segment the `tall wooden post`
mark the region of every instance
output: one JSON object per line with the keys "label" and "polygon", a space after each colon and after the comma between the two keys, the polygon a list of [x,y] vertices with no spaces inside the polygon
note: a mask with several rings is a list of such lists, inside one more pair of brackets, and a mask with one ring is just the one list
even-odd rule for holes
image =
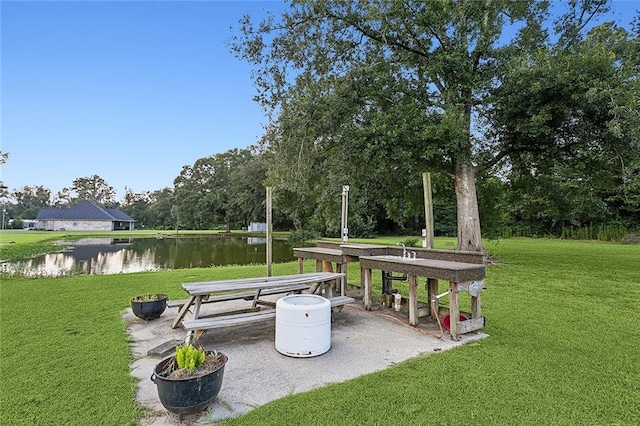
{"label": "tall wooden post", "polygon": [[425,235],[426,243],[426,248],[434,249],[434,223],[433,212],[432,195],[430,173],[422,173],[423,181],[424,197],[425,209],[425,213],[426,237]]}
{"label": "tall wooden post", "polygon": [[266,255],[267,275],[268,277],[272,276],[272,187],[266,187],[266,222],[267,220],[266,229]]}

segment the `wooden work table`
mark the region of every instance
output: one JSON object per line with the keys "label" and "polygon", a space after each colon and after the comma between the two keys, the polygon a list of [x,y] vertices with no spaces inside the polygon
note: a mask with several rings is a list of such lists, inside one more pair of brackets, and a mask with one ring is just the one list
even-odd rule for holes
{"label": "wooden work table", "polygon": [[[293,248],[293,254],[298,260],[298,273],[303,274],[303,265],[304,259],[311,259],[316,261],[315,268],[316,272],[339,272],[344,274],[340,282],[340,296],[346,296],[347,272],[347,262],[358,262],[358,257],[344,255],[339,245],[328,245],[330,246],[317,247]],[[333,263],[337,264],[334,271]]]}
{"label": "wooden work table", "polygon": [[[367,311],[372,309],[372,269],[407,274],[409,286],[409,324],[418,326],[418,277],[426,277],[428,285],[428,301],[438,293],[438,279],[450,281],[449,297],[450,331],[452,339],[458,340],[460,334],[480,329],[484,326],[484,319],[481,315],[479,291],[471,290],[472,318],[462,322],[458,320],[460,314],[458,296],[458,291],[469,291],[471,282],[483,280],[485,276],[485,266],[481,263],[470,263],[447,260],[424,258],[407,259],[397,255],[379,255],[375,256],[363,256],[359,258],[364,289],[364,304]],[[420,254],[427,255],[428,251]]]}

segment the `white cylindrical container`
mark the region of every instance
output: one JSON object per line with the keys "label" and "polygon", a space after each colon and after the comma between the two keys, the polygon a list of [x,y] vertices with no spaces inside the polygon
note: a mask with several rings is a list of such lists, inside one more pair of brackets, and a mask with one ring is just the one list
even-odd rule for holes
{"label": "white cylindrical container", "polygon": [[399,293],[395,293],[394,296],[394,305],[395,311],[400,311],[401,309],[402,299],[402,295]]}
{"label": "white cylindrical container", "polygon": [[275,346],[277,351],[285,355],[293,357],[312,357],[326,353],[331,348],[331,304],[329,300],[321,296],[305,294],[296,294],[283,297],[276,302]]}

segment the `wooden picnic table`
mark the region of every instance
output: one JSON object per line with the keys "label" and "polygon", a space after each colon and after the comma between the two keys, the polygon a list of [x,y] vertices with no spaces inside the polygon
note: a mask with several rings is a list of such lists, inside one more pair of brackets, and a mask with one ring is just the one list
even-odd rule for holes
{"label": "wooden picnic table", "polygon": [[[187,341],[192,341],[194,331],[203,332],[210,329],[259,321],[275,317],[275,309],[263,309],[257,304],[275,307],[273,302],[264,301],[259,298],[265,295],[280,294],[308,290],[312,293],[318,290],[322,284],[329,288],[333,281],[342,279],[343,273],[318,272],[283,276],[250,278],[181,284],[183,288],[189,295],[189,299],[181,301],[174,301],[168,306],[180,308],[177,316],[172,325],[173,329],[180,325],[188,331]],[[212,317],[203,317],[200,313],[202,303],[212,303],[241,299],[252,300],[252,305],[247,309],[219,313]],[[331,302],[331,306],[341,306],[355,300],[345,296],[327,297]],[[186,321],[185,316],[191,309],[194,317]]]}

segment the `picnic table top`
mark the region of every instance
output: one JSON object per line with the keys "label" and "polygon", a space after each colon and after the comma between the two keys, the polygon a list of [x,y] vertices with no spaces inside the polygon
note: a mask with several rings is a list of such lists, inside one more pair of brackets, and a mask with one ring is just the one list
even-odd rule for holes
{"label": "picnic table top", "polygon": [[324,282],[343,277],[344,273],[322,272],[314,272],[300,274],[281,276],[247,278],[213,281],[182,284],[183,289],[193,296],[205,295],[217,292],[222,292],[238,290],[259,289],[282,287],[296,284]]}

